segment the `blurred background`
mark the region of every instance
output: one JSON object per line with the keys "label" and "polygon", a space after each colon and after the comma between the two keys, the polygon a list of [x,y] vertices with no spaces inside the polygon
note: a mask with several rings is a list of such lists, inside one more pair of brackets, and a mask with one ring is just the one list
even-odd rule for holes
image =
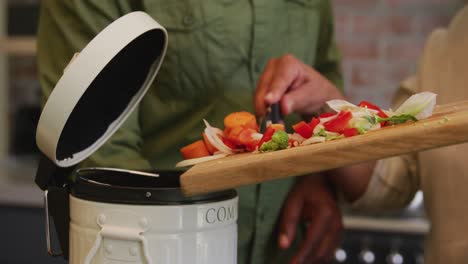
{"label": "blurred background", "polygon": [[[2,237],[0,263],[66,263],[61,260],[46,257],[42,193],[33,183],[38,153],[34,142],[35,126],[39,116],[39,84],[36,76],[37,68],[35,57],[36,48],[35,37],[40,0],[0,0],[0,224]],[[459,8],[468,2],[467,0],[334,0],[335,14],[336,38],[343,54],[343,68],[346,92],[352,102],[368,100],[386,108],[390,107],[390,100],[399,82],[414,72],[426,38],[433,29],[446,26]],[[423,263],[422,254],[423,237],[429,228],[422,209],[423,197],[419,193],[408,210],[382,215],[364,215],[346,209],[345,220],[346,231],[342,246],[336,253],[336,263]]]}

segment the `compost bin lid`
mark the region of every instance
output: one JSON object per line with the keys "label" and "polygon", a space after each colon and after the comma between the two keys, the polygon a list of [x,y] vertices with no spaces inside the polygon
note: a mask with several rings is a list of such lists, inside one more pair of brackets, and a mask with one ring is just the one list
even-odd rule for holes
{"label": "compost bin lid", "polygon": [[70,167],[78,163],[91,155],[113,135],[135,108],[147,91],[154,79],[160,67],[167,48],[168,37],[165,29],[147,14],[143,12],[132,12],[114,21],[93,38],[79,54],[67,67],[49,97],[44,107],[37,127],[36,140],[39,148],[52,162],[61,167]]}

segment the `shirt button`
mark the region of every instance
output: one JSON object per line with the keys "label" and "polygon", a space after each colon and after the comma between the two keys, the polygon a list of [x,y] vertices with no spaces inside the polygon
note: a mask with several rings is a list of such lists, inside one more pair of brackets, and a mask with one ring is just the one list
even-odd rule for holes
{"label": "shirt button", "polygon": [[191,15],[186,15],[183,19],[183,23],[186,25],[192,25],[194,22],[194,17]]}

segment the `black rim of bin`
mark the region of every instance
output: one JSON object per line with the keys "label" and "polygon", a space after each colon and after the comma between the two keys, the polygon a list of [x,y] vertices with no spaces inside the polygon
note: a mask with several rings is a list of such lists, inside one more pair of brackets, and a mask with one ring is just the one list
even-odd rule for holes
{"label": "black rim of bin", "polygon": [[109,168],[85,168],[77,170],[76,175],[76,181],[71,190],[72,195],[81,199],[99,202],[142,205],[180,205],[204,203],[218,202],[234,198],[238,195],[234,189],[187,197],[182,192],[180,188],[180,175],[184,172],[178,171],[162,171],[149,173],[129,170]]}

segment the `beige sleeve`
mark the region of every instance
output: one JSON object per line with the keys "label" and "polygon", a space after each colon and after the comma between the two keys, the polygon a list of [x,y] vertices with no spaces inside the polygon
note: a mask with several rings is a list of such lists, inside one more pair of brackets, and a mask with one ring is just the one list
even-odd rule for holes
{"label": "beige sleeve", "polygon": [[[409,154],[400,156],[383,159],[378,161],[375,167],[366,191],[363,196],[352,204],[352,207],[356,209],[362,209],[374,211],[404,208],[412,199],[420,185],[419,178],[417,158],[417,154]],[[398,106],[412,94],[418,92],[418,83],[416,77],[410,77],[402,83],[396,94],[393,105]]]}
{"label": "beige sleeve", "polygon": [[384,159],[378,161],[366,191],[363,196],[352,204],[353,209],[362,209],[374,211],[394,209],[401,209],[408,205],[419,188],[419,179],[417,176],[417,166],[415,161],[413,155],[404,155],[406,156],[401,156]]}

